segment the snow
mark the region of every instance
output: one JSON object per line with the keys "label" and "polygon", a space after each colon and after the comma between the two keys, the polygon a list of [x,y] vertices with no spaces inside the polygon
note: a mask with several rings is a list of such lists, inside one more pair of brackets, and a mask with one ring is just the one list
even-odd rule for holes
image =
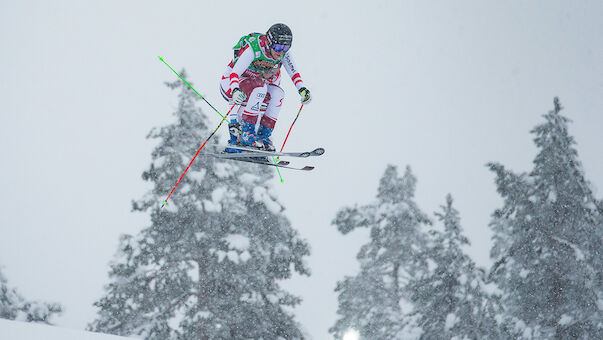
{"label": "snow", "polygon": [[195,181],[200,183],[201,182],[205,179],[206,171],[207,173],[206,169],[200,169],[200,171],[192,171],[191,169],[190,173],[187,174],[191,180],[192,179],[195,180]]}
{"label": "snow", "polygon": [[435,270],[437,267],[437,263],[431,259],[427,259],[427,265],[429,273],[432,274]]}
{"label": "snow", "polygon": [[517,320],[515,323],[515,331],[520,332],[525,332],[526,330],[527,325],[521,320]]}
{"label": "snow", "polygon": [[533,332],[531,327],[526,327],[523,332],[522,336],[527,339],[528,339],[532,338]]}
{"label": "snow", "polygon": [[548,201],[551,202],[555,202],[557,199],[557,195],[555,191],[550,191],[548,197]]}
{"label": "snow", "polygon": [[453,313],[449,313],[446,317],[445,326],[445,330],[448,331],[452,328],[453,328],[457,321],[458,321],[456,315]]}
{"label": "snow", "polygon": [[196,314],[196,317],[207,319],[211,317],[213,315],[208,311],[201,311]]}
{"label": "snow", "polygon": [[251,173],[244,173],[239,176],[240,181],[244,184],[246,184],[250,186],[255,186],[257,179],[258,181],[258,176]]}
{"label": "snow", "polygon": [[527,277],[530,272],[529,270],[523,269],[522,269],[519,274],[520,277],[524,279]]}
{"label": "snow", "polygon": [[255,187],[253,191],[254,200],[258,202],[264,203],[269,211],[275,214],[279,214],[282,210],[282,206],[273,199],[270,195],[265,187]]}
{"label": "snow", "polygon": [[250,242],[249,238],[243,235],[234,234],[227,237],[226,236],[226,240],[229,244],[230,251],[226,252],[222,251],[218,251],[216,252],[219,258],[219,261],[221,261],[225,258],[227,258],[234,263],[246,262],[252,257],[248,250]]}
{"label": "snow", "polygon": [[224,257],[227,257],[230,261],[234,263],[238,263],[247,261],[250,257],[250,253],[246,251],[241,253],[235,251],[223,252],[219,251],[218,254],[220,261],[224,259]]}
{"label": "snow", "polygon": [[5,340],[90,340],[106,340],[135,339],[133,338],[128,338],[111,335],[61,328],[42,324],[30,323],[0,319],[0,339]]}
{"label": "snow", "polygon": [[244,262],[248,261],[251,257],[251,255],[248,251],[244,251],[239,255],[239,259]]}
{"label": "snow", "polygon": [[580,249],[574,244],[566,240],[562,239],[558,237],[554,237],[552,238],[559,242],[570,247],[574,250],[576,258],[579,261],[584,261],[585,257],[584,254],[581,249]]}
{"label": "snow", "polygon": [[586,208],[592,211],[596,211],[597,209],[597,207],[593,201],[588,201],[590,202],[586,203]]}
{"label": "snow", "polygon": [[199,267],[198,263],[194,262],[191,262],[190,265],[191,265],[191,269],[188,270],[189,277],[195,282],[199,282]]}
{"label": "snow", "polygon": [[560,319],[558,323],[563,326],[568,325],[572,323],[573,319],[572,317],[567,315],[568,314],[563,314]]}
{"label": "snow", "polygon": [[225,178],[229,176],[229,175],[232,171],[232,168],[230,164],[222,163],[217,163],[215,166],[214,170],[216,175],[221,178]]}
{"label": "snow", "polygon": [[216,255],[218,256],[218,262],[222,262],[227,255],[227,253],[223,251],[216,251]]}
{"label": "snow", "polygon": [[343,339],[344,340],[358,340],[359,338],[359,334],[356,330],[352,329],[350,329],[344,334]]}
{"label": "snow", "polygon": [[203,204],[202,206],[204,207],[206,212],[221,212],[221,205],[218,203],[214,203],[218,201],[210,200],[202,200]]}
{"label": "snow", "polygon": [[233,234],[226,237],[226,241],[229,243],[232,248],[240,250],[245,250],[249,248],[250,241],[249,238],[243,235],[237,234]]}
{"label": "snow", "polygon": [[494,283],[489,283],[484,285],[483,284],[483,288],[486,293],[491,296],[499,296],[503,294],[503,291]]}
{"label": "snow", "polygon": [[204,206],[206,211],[211,212],[220,212],[222,211],[222,207],[221,203],[226,193],[226,188],[222,187],[219,187],[214,190],[211,194],[211,200],[203,200]]}

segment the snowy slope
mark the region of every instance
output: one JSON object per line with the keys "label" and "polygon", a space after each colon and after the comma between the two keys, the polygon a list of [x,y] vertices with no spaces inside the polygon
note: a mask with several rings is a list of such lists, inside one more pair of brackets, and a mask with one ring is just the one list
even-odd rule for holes
{"label": "snowy slope", "polygon": [[0,339],[3,340],[123,340],[128,338],[110,335],[82,331],[62,328],[39,324],[14,321],[0,319]]}

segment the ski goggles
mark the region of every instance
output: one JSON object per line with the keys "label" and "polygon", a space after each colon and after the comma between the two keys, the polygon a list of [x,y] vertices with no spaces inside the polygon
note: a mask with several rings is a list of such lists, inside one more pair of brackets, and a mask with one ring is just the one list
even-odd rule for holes
{"label": "ski goggles", "polygon": [[280,51],[286,52],[290,49],[291,45],[279,44],[274,43],[271,47],[275,52],[282,52]]}

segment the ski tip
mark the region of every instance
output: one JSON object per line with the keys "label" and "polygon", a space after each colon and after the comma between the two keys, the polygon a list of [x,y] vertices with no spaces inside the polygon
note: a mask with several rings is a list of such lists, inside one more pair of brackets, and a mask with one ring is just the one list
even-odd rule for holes
{"label": "ski tip", "polygon": [[318,148],[314,150],[311,153],[314,155],[319,156],[324,154],[325,153],[325,149],[323,148]]}
{"label": "ski tip", "polygon": [[161,207],[162,208],[167,205],[167,201],[163,201]]}

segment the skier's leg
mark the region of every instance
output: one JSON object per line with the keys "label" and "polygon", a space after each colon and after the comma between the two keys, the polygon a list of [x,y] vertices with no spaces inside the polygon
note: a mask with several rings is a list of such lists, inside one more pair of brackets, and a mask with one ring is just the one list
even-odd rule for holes
{"label": "skier's leg", "polygon": [[263,145],[259,142],[256,133],[255,128],[259,115],[262,110],[263,102],[267,95],[267,88],[266,81],[260,78],[243,78],[240,82],[240,88],[247,96],[247,101],[241,108],[241,118],[240,122],[241,126],[241,145],[259,147]]}
{"label": "skier's leg", "polygon": [[265,150],[274,151],[276,150],[270,138],[275,125],[278,118],[284,97],[284,91],[278,86],[274,84],[268,84],[267,88],[267,99],[268,99],[266,111],[262,117],[258,131],[258,136],[264,145]]}
{"label": "skier's leg", "polygon": [[[239,110],[231,110],[229,117],[229,131],[230,137],[228,141],[228,145],[240,145],[240,140],[241,130],[239,122],[240,118]],[[230,86],[230,79],[223,76],[219,84],[220,92],[225,100],[230,102],[232,98]],[[242,151],[240,150],[230,148],[226,148],[224,152],[233,153],[238,153]],[[239,109],[242,107],[240,105]]]}

